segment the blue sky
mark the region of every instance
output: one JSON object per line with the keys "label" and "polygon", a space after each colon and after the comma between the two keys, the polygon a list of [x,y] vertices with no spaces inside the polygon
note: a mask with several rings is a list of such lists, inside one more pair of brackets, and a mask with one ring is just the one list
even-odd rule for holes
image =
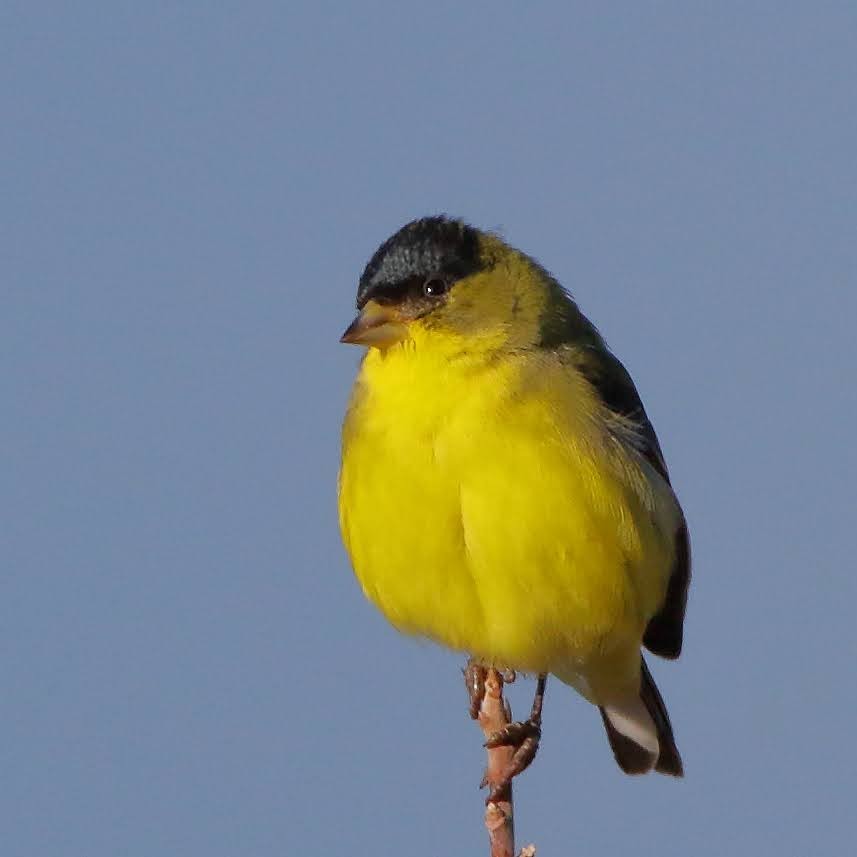
{"label": "blue sky", "polygon": [[[338,539],[335,502],[339,426],[359,353],[336,342],[352,315],[357,278],[375,247],[408,218],[444,210],[494,229],[543,262],[573,293],[632,372],[657,430],[690,523],[696,567],[681,661],[651,665],[671,710],[688,777],[624,779],[612,761],[597,713],[560,685],[549,686],[542,753],[517,786],[518,839],[538,843],[541,854],[841,854],[852,840],[855,687],[854,456],[857,233],[857,11],[848,3],[380,4],[10,3],[0,13],[3,124],[0,134],[0,396],[2,596],[0,600],[0,831],[5,857],[395,853],[422,855],[483,852],[480,733],[467,718],[457,656],[398,636],[361,597]],[[523,712],[532,685],[519,685],[512,701]]]}

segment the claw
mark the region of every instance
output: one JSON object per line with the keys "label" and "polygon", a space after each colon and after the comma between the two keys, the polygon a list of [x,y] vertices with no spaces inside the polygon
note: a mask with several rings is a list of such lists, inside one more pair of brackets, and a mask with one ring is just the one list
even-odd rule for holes
{"label": "claw", "polygon": [[485,741],[483,746],[487,748],[493,748],[501,746],[507,746],[520,747],[524,741],[534,739],[538,741],[541,735],[541,725],[531,719],[526,721],[519,721],[511,723],[496,732]]}
{"label": "claw", "polygon": [[465,667],[462,671],[470,701],[469,706],[469,712],[472,720],[477,720],[485,693],[485,680],[487,672],[486,668],[470,659]]}

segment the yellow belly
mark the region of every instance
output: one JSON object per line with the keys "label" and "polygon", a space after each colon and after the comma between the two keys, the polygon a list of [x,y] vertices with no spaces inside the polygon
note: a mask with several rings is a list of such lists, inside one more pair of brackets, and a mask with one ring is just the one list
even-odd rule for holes
{"label": "yellow belly", "polygon": [[552,380],[544,366],[534,373],[525,365],[430,373],[431,384],[412,366],[381,365],[382,356],[366,361],[344,430],[339,512],[343,535],[356,574],[366,594],[397,627],[496,664],[534,672],[567,671],[638,647],[646,623],[662,603],[672,558],[670,531],[675,513],[667,507],[668,492],[651,490],[645,473],[598,424],[588,388],[563,372]]}

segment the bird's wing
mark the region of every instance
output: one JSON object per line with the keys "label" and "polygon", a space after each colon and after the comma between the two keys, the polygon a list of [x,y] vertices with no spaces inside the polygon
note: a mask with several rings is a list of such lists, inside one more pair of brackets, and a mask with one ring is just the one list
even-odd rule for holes
{"label": "bird's wing", "polygon": [[[603,344],[599,343],[578,351],[577,367],[591,384],[608,409],[633,423],[637,431],[639,451],[669,485],[670,481],[666,464],[654,429],[648,418],[633,381],[622,363]],[[649,622],[643,638],[644,645],[655,654],[668,658],[678,658],[682,647],[683,624],[691,571],[689,536],[684,518],[675,536],[675,558],[668,585],[665,600],[660,610]]]}

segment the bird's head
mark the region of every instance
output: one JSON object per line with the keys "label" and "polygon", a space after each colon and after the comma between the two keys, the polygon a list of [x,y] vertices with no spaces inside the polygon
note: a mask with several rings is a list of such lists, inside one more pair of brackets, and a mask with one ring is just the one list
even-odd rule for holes
{"label": "bird's head", "polygon": [[413,221],[388,238],[373,255],[360,280],[357,295],[358,315],[341,338],[343,342],[375,347],[382,350],[407,341],[419,347],[446,348],[452,351],[487,351],[534,346],[550,338],[558,322],[563,327],[577,308],[548,273],[529,257],[510,247],[495,235],[483,232],[457,220],[436,216]]}

